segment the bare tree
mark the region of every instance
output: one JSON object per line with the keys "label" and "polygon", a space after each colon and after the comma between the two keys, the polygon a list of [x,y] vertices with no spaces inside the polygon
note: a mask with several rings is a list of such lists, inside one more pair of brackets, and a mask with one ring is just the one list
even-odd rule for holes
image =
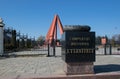
{"label": "bare tree", "polygon": [[37,42],[41,47],[44,43],[45,41],[45,36],[40,35],[42,36],[38,37]]}

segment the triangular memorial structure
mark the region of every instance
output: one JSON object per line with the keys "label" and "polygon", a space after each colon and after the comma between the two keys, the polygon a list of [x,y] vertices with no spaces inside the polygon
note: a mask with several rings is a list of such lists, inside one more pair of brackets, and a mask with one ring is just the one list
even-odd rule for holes
{"label": "triangular memorial structure", "polygon": [[59,26],[60,33],[62,36],[63,32],[63,28],[62,24],[58,15],[55,15],[55,16],[50,27],[46,36],[46,38],[45,42],[48,44],[52,45],[54,41],[55,43],[57,39],[57,26]]}

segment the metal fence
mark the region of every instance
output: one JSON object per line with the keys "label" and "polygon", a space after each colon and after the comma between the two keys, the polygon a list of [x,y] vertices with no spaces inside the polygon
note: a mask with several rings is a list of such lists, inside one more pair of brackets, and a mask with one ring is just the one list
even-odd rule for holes
{"label": "metal fence", "polygon": [[21,33],[16,31],[15,29],[8,27],[7,29],[5,26],[4,31],[4,51],[5,53],[17,51],[30,48],[34,47],[35,43],[35,37],[33,38],[30,37],[29,39],[27,33],[26,35],[22,34],[21,36]]}
{"label": "metal fence", "polygon": [[[21,57],[22,56],[22,57],[25,57],[25,56],[48,56],[48,57],[51,57],[51,56],[56,56],[56,52],[58,52],[58,48],[55,47],[55,48],[49,45],[44,45],[44,46],[36,46],[36,47],[27,50],[21,50],[21,51],[13,51],[9,53],[5,53],[2,55],[3,57]],[[57,49],[57,50],[56,50]],[[60,50],[61,51],[61,50]],[[60,53],[61,53],[61,52]]]}
{"label": "metal fence", "polygon": [[114,47],[110,45],[98,45],[100,46],[96,46],[96,54],[99,55],[120,55],[120,47]]}

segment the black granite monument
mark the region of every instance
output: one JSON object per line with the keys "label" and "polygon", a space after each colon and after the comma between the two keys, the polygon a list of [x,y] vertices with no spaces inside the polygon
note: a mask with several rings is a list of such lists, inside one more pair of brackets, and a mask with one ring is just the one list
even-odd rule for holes
{"label": "black granite monument", "polygon": [[[71,71],[69,72],[74,74],[74,72],[79,74],[79,73],[87,73],[82,71],[82,72],[81,71],[82,66],[81,69],[80,67],[80,72],[78,69],[78,73],[77,71],[74,71],[74,69],[77,68],[73,66],[75,66],[79,67],[79,65],[85,65],[85,68],[83,68],[84,71],[87,66],[88,63],[89,67],[88,68],[94,68],[93,67],[93,63],[95,60],[95,32],[91,32],[90,29],[91,29],[89,26],[85,25],[86,26],[77,25],[73,26],[75,25],[72,26],[65,26],[63,35],[62,36],[62,58],[65,62],[65,64],[66,62],[68,66],[69,65],[67,69],[73,70],[73,71]],[[92,73],[93,71],[93,69],[92,69]],[[91,69],[88,69],[90,70],[91,70]],[[70,70],[66,70],[68,71]]]}

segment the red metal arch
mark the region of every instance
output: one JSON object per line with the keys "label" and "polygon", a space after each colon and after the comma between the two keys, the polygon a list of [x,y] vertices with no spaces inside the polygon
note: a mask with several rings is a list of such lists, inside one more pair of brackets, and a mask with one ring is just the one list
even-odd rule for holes
{"label": "red metal arch", "polygon": [[58,15],[55,15],[55,16],[50,27],[46,36],[46,40],[45,40],[48,45],[48,42],[51,46],[52,44],[52,42],[57,40],[57,24],[59,27],[60,33],[62,36],[63,32],[63,28],[62,24]]}

